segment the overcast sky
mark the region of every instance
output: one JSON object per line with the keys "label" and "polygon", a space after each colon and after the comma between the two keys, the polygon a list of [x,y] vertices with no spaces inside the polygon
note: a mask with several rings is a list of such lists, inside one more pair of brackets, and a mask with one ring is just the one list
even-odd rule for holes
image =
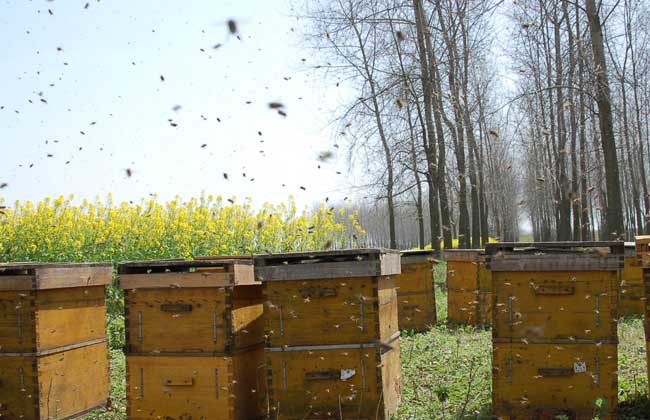
{"label": "overcast sky", "polygon": [[[74,193],[79,200],[112,192],[117,200],[135,200],[156,192],[164,201],[178,195],[186,199],[204,192],[277,203],[293,194],[301,205],[326,199],[340,200],[349,194],[350,177],[345,171],[343,153],[323,164],[316,159],[321,151],[336,151],[329,126],[330,111],[345,95],[344,87],[327,86],[308,69],[314,54],[299,44],[299,23],[286,0],[214,1],[91,0],[85,8],[85,1],[0,0],[0,37],[4,42],[0,80],[4,80],[0,100],[0,183],[9,183],[0,193],[8,202]],[[285,104],[286,119],[267,106],[273,100]],[[228,19],[236,21],[241,40],[229,33]]]}

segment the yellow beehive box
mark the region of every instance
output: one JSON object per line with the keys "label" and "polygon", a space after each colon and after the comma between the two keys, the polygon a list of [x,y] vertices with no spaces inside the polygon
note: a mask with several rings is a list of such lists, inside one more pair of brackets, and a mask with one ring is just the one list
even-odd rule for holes
{"label": "yellow beehive box", "polygon": [[248,420],[264,418],[266,378],[263,347],[230,355],[218,356],[193,355],[171,356],[166,355],[154,356],[127,355],[127,415],[130,420],[168,419],[203,419]]}
{"label": "yellow beehive box", "polygon": [[288,420],[311,419],[337,418],[342,411],[344,417],[389,419],[396,410],[401,396],[401,378],[399,352],[398,306],[394,275],[400,274],[400,257],[398,251],[378,249],[356,249],[322,252],[263,255],[254,257],[256,279],[263,282],[266,301],[265,307],[267,378],[270,414],[271,418]]}
{"label": "yellow beehive box", "polygon": [[624,247],[622,242],[552,242],[548,243],[512,243],[490,244],[486,247],[486,264],[492,275],[495,305],[493,317],[493,407],[495,416],[505,419],[536,418],[557,418],[560,414],[579,420],[593,418],[595,400],[602,397],[608,410],[599,418],[611,419],[617,403],[617,303],[619,272],[624,264]]}
{"label": "yellow beehive box", "polygon": [[576,420],[590,420],[594,418],[596,399],[605,398],[607,410],[605,418],[609,419],[617,404],[617,344],[604,344],[597,346],[590,344],[527,344],[521,343],[493,343],[493,416],[503,420],[538,419],[557,420],[561,414]]}
{"label": "yellow beehive box", "polygon": [[106,331],[105,286],[112,281],[113,265],[88,263],[77,264],[13,263],[0,264],[0,418],[34,420],[77,417],[97,407],[106,405],[109,397],[108,353]]}
{"label": "yellow beehive box", "polygon": [[434,252],[430,250],[412,250],[402,252],[401,259],[401,274],[396,277],[398,304],[399,325],[400,329],[423,331],[436,324],[437,320],[433,269],[438,262],[434,257]]}
{"label": "yellow beehive box", "polygon": [[201,257],[196,260],[160,260],[123,263],[119,265],[119,283],[125,294],[125,315],[127,370],[127,411],[130,419],[209,419],[240,420],[261,418],[264,414],[265,384],[262,285],[254,280],[252,258],[230,257]]}
{"label": "yellow beehive box", "polygon": [[454,322],[473,325],[487,325],[491,324],[492,303],[493,299],[492,292],[491,277],[485,266],[485,258],[484,251],[480,249],[455,249],[444,251],[444,256],[447,263],[447,285],[448,319]]}
{"label": "yellow beehive box", "polygon": [[125,309],[126,346],[128,354],[187,353],[211,353],[220,354],[254,347],[263,344],[263,302],[261,285],[254,280],[252,263],[250,259],[212,259],[192,261],[182,260],[166,260],[130,262],[119,264],[119,283],[125,294]]}

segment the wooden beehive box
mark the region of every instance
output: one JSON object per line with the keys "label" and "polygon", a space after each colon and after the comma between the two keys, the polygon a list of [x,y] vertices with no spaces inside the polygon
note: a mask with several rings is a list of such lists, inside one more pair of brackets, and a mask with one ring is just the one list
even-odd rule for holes
{"label": "wooden beehive box", "polygon": [[195,260],[164,260],[129,262],[119,265],[119,286],[125,290],[127,374],[127,410],[130,419],[205,419],[244,420],[262,417],[265,394],[265,380],[263,342],[263,305],[261,284],[254,279],[252,259],[239,257],[200,257]]}
{"label": "wooden beehive box", "polygon": [[448,319],[454,322],[473,325],[487,325],[491,323],[493,302],[491,277],[485,266],[485,257],[483,249],[457,249],[444,251],[444,256],[447,263],[447,285]]}
{"label": "wooden beehive box", "polygon": [[401,274],[396,279],[398,302],[399,328],[405,330],[424,331],[437,323],[433,266],[439,263],[434,257],[434,251],[428,250],[413,250],[411,251],[403,251],[401,255]]}
{"label": "wooden beehive box", "polygon": [[288,420],[338,418],[371,418],[388,419],[396,411],[401,395],[401,372],[399,354],[398,306],[394,275],[400,274],[400,259],[398,251],[378,249],[357,249],[323,252],[264,255],[255,257],[255,278],[263,282],[266,301],[265,309],[267,382],[271,418]]}
{"label": "wooden beehive box", "polygon": [[106,405],[109,397],[108,355],[106,329],[105,286],[112,281],[112,266],[108,264],[71,264],[11,263],[0,265],[0,418],[15,419],[56,419],[74,418],[97,407]]}
{"label": "wooden beehive box", "polygon": [[180,356],[172,355],[147,356],[131,355],[127,356],[127,415],[130,420],[169,419],[206,419],[247,420],[263,418],[265,414],[266,376],[263,347],[223,356],[187,355]]}
{"label": "wooden beehive box", "polygon": [[165,260],[130,262],[119,264],[119,283],[125,294],[126,353],[130,354],[185,353],[210,353],[221,354],[256,347],[264,342],[262,316],[263,309],[261,285],[254,280],[252,259],[211,259],[191,261],[183,260]]}
{"label": "wooden beehive box", "polygon": [[621,271],[619,301],[619,316],[626,316],[643,314],[645,306],[644,292],[642,270],[641,264],[637,256],[635,242],[625,243],[625,250],[624,269]]}
{"label": "wooden beehive box", "polygon": [[617,403],[617,303],[619,271],[623,268],[624,250],[622,242],[505,243],[488,245],[486,263],[492,274],[495,304],[493,316],[493,414],[503,419],[544,418],[562,415],[577,419],[592,419],[596,397],[607,400],[608,412],[601,418],[610,419]]}
{"label": "wooden beehive box", "polygon": [[647,371],[650,376],[650,236],[638,236],[635,238],[636,242],[637,261],[642,269],[642,275],[644,287],[644,326],[646,341]]}
{"label": "wooden beehive box", "polygon": [[595,411],[594,402],[600,398],[605,398],[607,407],[607,415],[600,419],[609,419],[617,404],[618,381],[617,376],[617,344],[603,344],[599,346],[593,344],[529,344],[512,342],[514,343],[493,343],[493,413],[496,418],[505,420],[534,419],[552,420],[563,418],[557,416],[566,415],[568,419],[583,420],[593,420]]}

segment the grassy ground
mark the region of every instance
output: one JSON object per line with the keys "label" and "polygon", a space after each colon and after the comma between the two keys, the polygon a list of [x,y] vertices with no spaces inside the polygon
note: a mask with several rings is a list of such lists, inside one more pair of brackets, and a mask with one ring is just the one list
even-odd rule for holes
{"label": "grassy ground", "polygon": [[[401,342],[402,365],[404,380],[404,390],[403,401],[397,419],[404,420],[428,419],[445,420],[473,419],[477,420],[490,419],[491,389],[491,331],[484,329],[453,326],[443,323],[425,333],[417,334],[404,333]],[[650,403],[647,398],[648,382],[645,360],[645,344],[641,318],[633,318],[619,322],[619,400],[621,404],[619,420],[646,420],[650,418]],[[125,374],[124,355],[116,350],[112,354],[112,392],[113,406],[110,411],[102,410],[92,414],[90,420],[125,420]],[[445,266],[440,264],[436,274],[436,291],[438,319],[444,321],[447,314],[444,275]]]}

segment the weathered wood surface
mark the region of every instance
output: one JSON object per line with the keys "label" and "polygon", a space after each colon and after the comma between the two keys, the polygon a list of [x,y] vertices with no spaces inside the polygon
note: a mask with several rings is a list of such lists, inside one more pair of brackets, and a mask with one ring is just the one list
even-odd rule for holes
{"label": "weathered wood surface", "polygon": [[595,253],[599,254],[608,253],[620,255],[624,254],[624,242],[620,241],[603,241],[601,242],[595,241],[575,242],[571,241],[557,242],[510,242],[492,243],[486,244],[485,249],[486,255],[492,255],[501,252],[532,253],[539,252],[577,252],[586,254]]}
{"label": "weathered wood surface", "polygon": [[0,357],[0,417],[8,419],[29,419],[44,420],[73,418],[85,413],[94,408],[107,404],[109,396],[109,372],[107,342],[100,343],[67,350],[47,355],[35,356]]}
{"label": "weathered wood surface", "polygon": [[123,289],[206,287],[219,287],[241,285],[260,284],[254,280],[254,272],[251,259],[241,258],[229,259],[171,260],[160,260],[129,262],[120,264],[118,268],[119,274],[119,285]]}
{"label": "weathered wood surface", "polygon": [[574,272],[492,272],[495,288],[495,306],[493,332],[493,338],[513,338],[586,339],[590,340],[613,339],[617,338],[617,325],[618,277],[616,272],[598,271],[578,271]]}
{"label": "weathered wood surface", "polygon": [[486,252],[482,249],[450,249],[443,251],[444,259],[447,261],[460,261],[479,262]]}
{"label": "weathered wood surface", "polygon": [[202,419],[247,420],[259,419],[263,418],[266,393],[266,371],[264,367],[264,352],[262,348],[229,356],[204,357],[200,356],[141,356],[127,355],[127,415],[130,420],[168,419]]}
{"label": "weathered wood surface", "polygon": [[352,418],[357,419],[381,419],[388,420],[395,412],[401,397],[402,382],[399,355],[399,345],[393,350],[382,352],[380,348],[315,350],[307,350],[300,352],[266,352],[268,379],[270,418],[285,420]]}
{"label": "weathered wood surface", "polygon": [[635,239],[636,249],[638,264],[644,267],[650,267],[650,236],[636,236]]}
{"label": "weathered wood surface", "polygon": [[0,265],[0,291],[19,290],[34,290],[57,289],[106,285],[112,283],[113,271],[112,264],[92,264],[72,263],[68,264],[30,263],[6,263]]}
{"label": "weathered wood surface", "polygon": [[35,353],[106,337],[105,286],[94,286],[92,287],[76,287],[64,289],[45,289],[26,291],[0,291],[0,353]]}
{"label": "weathered wood surface", "polygon": [[490,325],[492,321],[492,277],[485,264],[483,255],[479,255],[478,260],[471,258],[453,259],[447,263],[447,285],[448,319],[457,323],[473,325]]}
{"label": "weathered wood surface", "polygon": [[401,262],[402,266],[409,264],[427,263],[432,264],[438,264],[440,261],[436,257],[437,252],[430,250],[408,250],[401,252]]}
{"label": "weathered wood surface", "polygon": [[487,269],[493,272],[500,271],[519,271],[523,272],[528,271],[593,271],[597,270],[606,271],[616,271],[624,268],[624,260],[623,255],[615,254],[599,255],[579,253],[545,253],[537,255],[531,254],[516,254],[511,254],[493,255],[486,257],[486,263]]}
{"label": "weathered wood surface", "polygon": [[423,331],[436,324],[437,320],[436,314],[435,295],[433,277],[433,268],[435,263],[424,259],[414,263],[403,264],[404,257],[402,257],[402,272],[396,279],[398,304],[399,324],[400,329],[406,329],[419,331]]}
{"label": "weathered wood surface", "polygon": [[620,275],[619,311],[619,316],[626,316],[643,314],[645,307],[645,298],[643,282],[643,270],[636,257],[636,251],[633,247],[633,255],[626,254],[624,268]]}
{"label": "weathered wood surface", "polygon": [[599,398],[604,398],[607,402],[607,415],[602,419],[611,419],[617,403],[618,384],[617,379],[617,344],[555,344],[495,343],[493,358],[493,414],[502,419],[513,420],[517,419],[554,418],[563,413],[576,420],[592,420],[594,413],[594,401]]}
{"label": "weathered wood surface", "polygon": [[347,277],[359,277],[393,275],[400,273],[400,260],[399,251],[380,249],[354,249],[348,250],[302,253],[256,255],[254,259],[256,279],[260,281],[287,280],[302,280]]}
{"label": "weathered wood surface", "polygon": [[263,297],[260,284],[249,286],[163,289],[159,288],[130,290],[125,291],[127,352],[141,354],[168,353],[227,353],[263,343]]}
{"label": "weathered wood surface", "polygon": [[[397,299],[394,288],[394,281],[389,278],[367,277],[354,277],[355,278],[320,279],[305,281],[273,281],[264,283],[264,289],[266,306],[264,314],[265,322],[265,332],[268,347],[282,346],[359,343],[382,340],[398,331],[397,322]],[[380,322],[385,322],[389,327],[380,327]],[[393,329],[384,331],[383,328]]]}

